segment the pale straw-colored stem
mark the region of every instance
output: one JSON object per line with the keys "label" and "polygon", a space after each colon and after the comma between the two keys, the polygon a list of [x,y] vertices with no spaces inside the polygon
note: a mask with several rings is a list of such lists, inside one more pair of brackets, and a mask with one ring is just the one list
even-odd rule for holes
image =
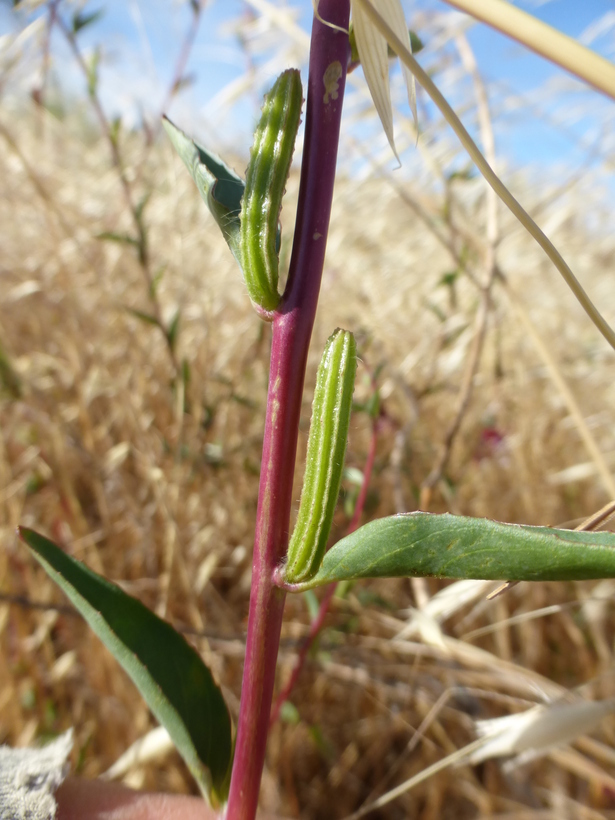
{"label": "pale straw-colored stem", "polygon": [[563,68],[615,100],[615,65],[584,46],[577,41],[538,19],[534,16],[515,7],[503,0],[446,0],[447,3],[467,13],[519,42],[531,50]]}

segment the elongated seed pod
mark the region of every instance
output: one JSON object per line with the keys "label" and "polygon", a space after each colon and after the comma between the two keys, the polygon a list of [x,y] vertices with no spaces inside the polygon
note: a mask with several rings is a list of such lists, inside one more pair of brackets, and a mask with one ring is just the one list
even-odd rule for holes
{"label": "elongated seed pod", "polygon": [[260,121],[256,129],[248,167],[240,217],[240,249],[241,263],[249,295],[254,304],[266,310],[274,310],[279,302],[278,283],[278,226],[282,200],[290,168],[302,108],[302,89],[299,71],[291,68],[281,75],[265,98]]}
{"label": "elongated seed pod", "polygon": [[307,452],[305,475],[297,521],[289,544],[285,574],[286,579],[290,584],[308,580],[316,574],[323,560],[339,492],[344,463],[356,370],[356,349],[353,333],[338,328],[328,340],[317,374]]}

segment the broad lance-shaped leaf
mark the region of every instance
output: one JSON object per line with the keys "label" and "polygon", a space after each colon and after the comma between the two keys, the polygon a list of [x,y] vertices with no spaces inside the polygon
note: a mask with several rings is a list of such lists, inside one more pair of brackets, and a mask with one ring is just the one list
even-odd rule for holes
{"label": "broad lance-shaped leaf", "polygon": [[227,795],[232,757],[231,721],[226,703],[210,672],[197,653],[171,625],[159,618],[140,602],[65,553],[49,540],[31,530],[20,528],[21,536],[50,577],[56,582],[129,675],[161,724],[165,727],[196,780],[205,798],[214,805],[223,802]]}
{"label": "broad lance-shaped leaf", "polygon": [[212,213],[237,261],[241,264],[239,254],[239,237],[241,202],[245,187],[244,181],[215,154],[200,146],[172,123],[168,118],[163,117],[163,125],[177,152],[185,164],[194,180],[201,196]]}
{"label": "broad lance-shaped leaf", "polygon": [[291,586],[297,591],[337,581],[379,577],[430,576],[461,579],[466,578],[493,580],[579,580],[615,577],[615,532],[585,532],[503,523],[482,519],[416,512],[379,519],[371,522],[336,543],[325,556],[317,574],[307,582]]}

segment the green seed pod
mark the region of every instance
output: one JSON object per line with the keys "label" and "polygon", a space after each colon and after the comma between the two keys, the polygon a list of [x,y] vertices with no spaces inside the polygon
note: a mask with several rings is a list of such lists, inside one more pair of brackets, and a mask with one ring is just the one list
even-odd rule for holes
{"label": "green seed pod", "polygon": [[242,203],[240,219],[240,248],[241,264],[250,298],[254,304],[265,310],[274,310],[279,303],[278,282],[279,247],[278,226],[282,200],[290,168],[302,108],[302,89],[299,71],[291,68],[281,75],[265,98],[260,121],[255,132]]}
{"label": "green seed pod", "polygon": [[324,556],[339,492],[344,464],[356,369],[356,349],[353,333],[338,328],[327,342],[317,375],[307,453],[305,475],[297,521],[289,545],[284,579],[292,584],[308,580],[318,571]]}

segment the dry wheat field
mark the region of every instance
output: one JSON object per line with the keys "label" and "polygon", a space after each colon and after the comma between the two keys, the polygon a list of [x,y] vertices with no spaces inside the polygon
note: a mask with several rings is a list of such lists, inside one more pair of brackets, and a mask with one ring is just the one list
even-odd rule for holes
{"label": "dry wheat field", "polygon": [[[269,330],[252,312],[235,263],[186,171],[160,133],[149,146],[143,132],[125,130],[118,138],[124,184],[87,101],[60,115],[23,97],[0,102],[0,742],[23,747],[74,727],[73,771],[86,778],[99,777],[156,724],[130,680],[32,559],[15,534],[19,523],[37,529],[186,632],[218,679],[234,717],[239,701],[268,366]],[[574,527],[615,498],[615,358],[541,251],[504,208],[494,203],[479,176],[438,172],[457,155],[436,121],[414,151],[434,176],[430,185],[384,169],[368,146],[343,136],[342,153],[360,164],[359,174],[340,167],[322,290],[306,383],[301,441],[306,442],[315,369],[326,338],[338,325],[356,331],[360,361],[343,489],[334,526],[335,536],[345,533],[371,446],[375,455],[363,520],[418,508],[526,523]],[[535,749],[533,759],[463,760],[428,776],[370,818],[615,818],[615,681],[614,677],[615,581],[519,584],[488,601],[493,585],[459,585],[441,607],[434,595],[449,584],[425,578],[355,583],[334,597],[323,631],[269,740],[261,806],[288,818],[341,818],[476,739],[478,720],[524,712],[536,704],[608,702],[603,718],[584,736],[584,722],[560,746]],[[552,239],[610,323],[615,324],[613,200],[601,179],[612,168],[613,152],[580,173],[541,176],[510,170],[511,188]],[[118,776],[135,788],[193,793],[196,789],[179,756],[163,744],[156,754],[123,767]],[[288,679],[313,615],[313,595],[288,597],[278,670],[278,690]],[[287,259],[299,174],[292,172],[282,216]],[[138,247],[126,192],[134,205],[145,202],[140,219],[147,242]],[[360,121],[368,105],[353,85],[350,110]],[[381,407],[376,424],[365,410],[377,385]],[[248,145],[231,163],[242,172]],[[478,111],[471,86],[466,117]],[[303,466],[300,452],[296,478],[297,504]]]}

